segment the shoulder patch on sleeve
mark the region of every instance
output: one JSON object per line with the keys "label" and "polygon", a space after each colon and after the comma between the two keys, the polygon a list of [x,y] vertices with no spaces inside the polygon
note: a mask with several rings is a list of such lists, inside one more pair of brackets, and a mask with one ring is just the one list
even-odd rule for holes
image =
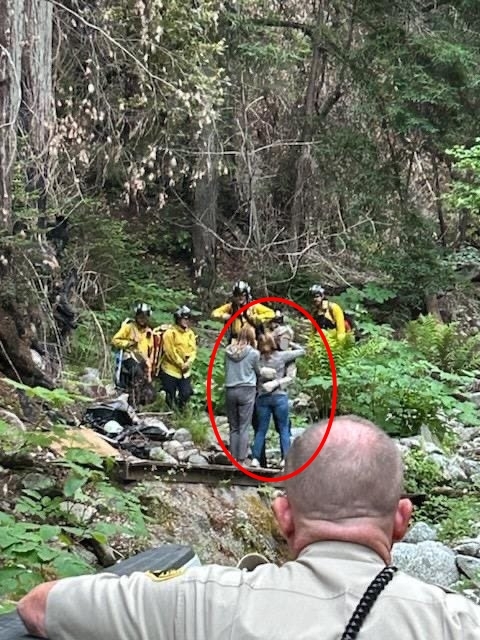
{"label": "shoulder patch on sleeve", "polygon": [[176,569],[160,571],[146,571],[145,575],[154,581],[163,581],[178,577],[185,573],[185,569],[179,568],[181,569]]}

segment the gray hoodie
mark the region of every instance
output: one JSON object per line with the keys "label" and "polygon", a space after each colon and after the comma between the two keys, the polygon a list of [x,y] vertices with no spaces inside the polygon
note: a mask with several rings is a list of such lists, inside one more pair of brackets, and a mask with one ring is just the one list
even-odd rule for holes
{"label": "gray hoodie", "polygon": [[[275,371],[275,377],[267,377],[259,376],[259,381],[258,395],[260,396],[268,393],[262,387],[262,383],[272,380],[282,381],[286,375],[286,366],[298,358],[305,355],[305,349],[298,346],[298,348],[285,351],[275,351],[267,358],[264,354],[260,358],[260,368],[263,369],[265,367]],[[286,394],[286,390],[280,384],[272,393],[276,395],[279,394]]]}
{"label": "gray hoodie", "polygon": [[227,347],[225,351],[225,387],[250,386],[256,386],[257,381],[258,365],[260,357],[259,352],[250,345],[240,346],[235,344]]}

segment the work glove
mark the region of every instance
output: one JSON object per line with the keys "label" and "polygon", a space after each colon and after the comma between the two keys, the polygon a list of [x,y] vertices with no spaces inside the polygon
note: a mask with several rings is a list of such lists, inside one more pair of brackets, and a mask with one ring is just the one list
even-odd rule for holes
{"label": "work glove", "polygon": [[226,322],[227,321],[230,319],[231,315],[232,314],[226,313],[224,313],[221,317],[222,320]]}
{"label": "work glove", "polygon": [[262,386],[262,390],[268,393],[270,393],[274,391],[274,390],[278,388],[279,384],[277,380],[270,380],[272,381],[265,382]]}
{"label": "work glove", "polygon": [[263,379],[268,380],[274,380],[276,376],[276,371],[274,368],[268,367],[261,367],[260,370],[260,375]]}

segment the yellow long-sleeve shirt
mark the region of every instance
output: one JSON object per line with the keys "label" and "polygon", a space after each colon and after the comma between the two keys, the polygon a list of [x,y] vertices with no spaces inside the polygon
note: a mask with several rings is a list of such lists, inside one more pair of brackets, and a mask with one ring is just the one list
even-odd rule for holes
{"label": "yellow long-sleeve shirt", "polygon": [[[189,377],[191,374],[191,369],[197,353],[196,337],[192,329],[185,330],[176,325],[164,331],[163,340],[163,353],[160,368],[167,374],[179,379],[183,377]],[[185,371],[181,368],[187,363],[188,367]]]}
{"label": "yellow long-sleeve shirt", "polygon": [[[254,304],[246,312],[249,316],[252,322],[256,327],[272,320],[275,316],[275,312],[271,309],[261,304]],[[211,318],[214,319],[226,322],[231,315],[233,315],[233,307],[232,303],[227,303],[211,311]],[[237,317],[231,326],[232,336],[237,337],[242,327],[247,322],[243,318]]]}
{"label": "yellow long-sleeve shirt", "polygon": [[335,336],[339,340],[345,339],[346,331],[345,320],[343,310],[337,303],[327,301],[323,301],[321,310],[316,310],[313,314],[319,325],[325,333],[327,337],[330,335]]}
{"label": "yellow long-sleeve shirt", "polygon": [[123,323],[119,330],[113,337],[111,341],[112,346],[117,349],[121,349],[125,351],[137,351],[147,362],[151,356],[153,348],[153,333],[151,327],[139,327],[134,320]]}

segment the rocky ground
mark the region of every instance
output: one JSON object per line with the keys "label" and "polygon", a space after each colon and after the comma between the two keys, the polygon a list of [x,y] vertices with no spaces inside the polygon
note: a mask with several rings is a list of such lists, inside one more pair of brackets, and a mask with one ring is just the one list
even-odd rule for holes
{"label": "rocky ground", "polygon": [[409,454],[413,452],[424,451],[426,460],[433,462],[438,466],[440,486],[436,487],[435,493],[440,501],[445,497],[456,500],[460,503],[468,500],[472,508],[464,513],[458,512],[458,517],[464,518],[464,529],[470,532],[468,536],[455,535],[455,526],[448,542],[438,540],[441,526],[434,522],[416,521],[403,541],[394,545],[393,552],[393,562],[403,570],[425,581],[464,592],[469,597],[480,604],[480,502],[479,498],[480,480],[480,427],[468,428],[452,421],[449,426],[454,439],[454,445],[448,454],[431,436],[427,430],[421,435],[415,437],[400,439],[398,445],[407,463],[407,478]]}

